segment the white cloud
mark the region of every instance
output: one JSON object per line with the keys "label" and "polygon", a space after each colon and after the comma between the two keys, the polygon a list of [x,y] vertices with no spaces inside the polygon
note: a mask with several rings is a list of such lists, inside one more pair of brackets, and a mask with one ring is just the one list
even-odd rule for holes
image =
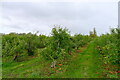
{"label": "white cloud", "polygon": [[2,26],[0,26],[0,33],[3,32],[1,33],[17,32],[27,32],[31,31],[31,32],[40,30],[39,31],[43,34],[49,34],[51,29],[54,24],[57,24],[62,25],[66,27],[70,30],[72,34],[77,33],[88,34],[90,30],[94,29],[93,28],[95,26],[99,34],[104,33],[109,31],[109,26],[116,27],[117,25],[117,15],[118,11],[117,6],[117,2],[93,2],[81,3],[61,2],[55,3],[57,2],[51,3],[53,2],[46,3],[42,3],[24,2],[19,2],[21,3],[15,2],[5,2],[3,3],[2,4],[2,22]]}

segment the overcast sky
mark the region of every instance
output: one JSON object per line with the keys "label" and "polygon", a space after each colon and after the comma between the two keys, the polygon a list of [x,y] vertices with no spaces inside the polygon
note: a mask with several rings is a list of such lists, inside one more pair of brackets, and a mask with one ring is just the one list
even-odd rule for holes
{"label": "overcast sky", "polygon": [[51,30],[54,26],[55,25],[60,25],[63,27],[67,27],[71,33],[72,34],[78,33],[85,34],[89,34],[89,31],[93,29],[95,27],[98,34],[109,32],[109,28],[112,27],[117,27],[118,23],[118,3],[116,2],[39,2],[2,2],[1,1],[0,6],[2,10],[2,15],[1,17],[2,23],[0,26],[0,33],[7,33],[14,32],[21,33],[25,32],[26,33],[31,32],[38,31],[42,34],[49,35]]}

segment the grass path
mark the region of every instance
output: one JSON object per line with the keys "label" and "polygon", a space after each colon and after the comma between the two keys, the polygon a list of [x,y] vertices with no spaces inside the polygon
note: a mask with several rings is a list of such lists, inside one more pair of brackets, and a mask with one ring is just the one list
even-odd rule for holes
{"label": "grass path", "polygon": [[101,73],[100,67],[99,54],[95,53],[94,44],[92,41],[87,47],[84,47],[81,49],[82,51],[83,52],[79,52],[77,56],[72,60],[67,69],[66,72],[60,74],[56,74],[56,76],[54,74],[54,77],[59,77],[68,78],[99,78],[100,76],[100,71]]}

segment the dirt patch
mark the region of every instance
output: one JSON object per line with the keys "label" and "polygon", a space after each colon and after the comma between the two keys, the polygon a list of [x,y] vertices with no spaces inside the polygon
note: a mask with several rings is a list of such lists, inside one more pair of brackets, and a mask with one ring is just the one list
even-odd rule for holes
{"label": "dirt patch", "polygon": [[76,53],[80,53],[84,51],[82,50],[76,50]]}

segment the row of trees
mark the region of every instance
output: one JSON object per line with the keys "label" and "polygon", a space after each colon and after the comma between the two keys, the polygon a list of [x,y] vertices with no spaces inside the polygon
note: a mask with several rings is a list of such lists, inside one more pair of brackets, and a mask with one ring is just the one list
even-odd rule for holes
{"label": "row of trees", "polygon": [[35,34],[30,33],[24,34],[26,33],[20,34],[14,33],[6,34],[2,36],[2,55],[3,57],[14,56],[13,60],[17,60],[18,57],[26,55],[30,56],[35,55],[38,49],[41,51],[37,53],[41,55],[46,59],[49,59],[54,60],[59,58],[64,59],[68,57],[71,52],[75,49],[79,49],[78,48],[83,46],[87,44],[91,40],[91,36],[86,35],[76,34],[73,36],[71,36],[69,31],[67,30],[69,29],[57,27],[55,28],[53,28],[51,32],[51,36],[39,35],[38,36],[36,32]]}
{"label": "row of trees", "polygon": [[45,42],[46,36],[42,35],[37,36],[36,34],[28,33],[29,34],[22,33],[24,34],[11,33],[10,34],[2,35],[2,56],[5,57],[14,56],[14,60],[16,60],[18,56],[22,56],[27,55],[29,56],[34,55],[35,50],[38,48],[42,48],[46,46]]}
{"label": "row of trees", "polygon": [[110,64],[108,63],[113,64],[120,64],[120,28],[114,28],[116,29],[111,29],[111,33],[109,34],[104,34],[99,37],[95,39],[95,41],[97,48],[98,51],[102,56],[105,64]]}

